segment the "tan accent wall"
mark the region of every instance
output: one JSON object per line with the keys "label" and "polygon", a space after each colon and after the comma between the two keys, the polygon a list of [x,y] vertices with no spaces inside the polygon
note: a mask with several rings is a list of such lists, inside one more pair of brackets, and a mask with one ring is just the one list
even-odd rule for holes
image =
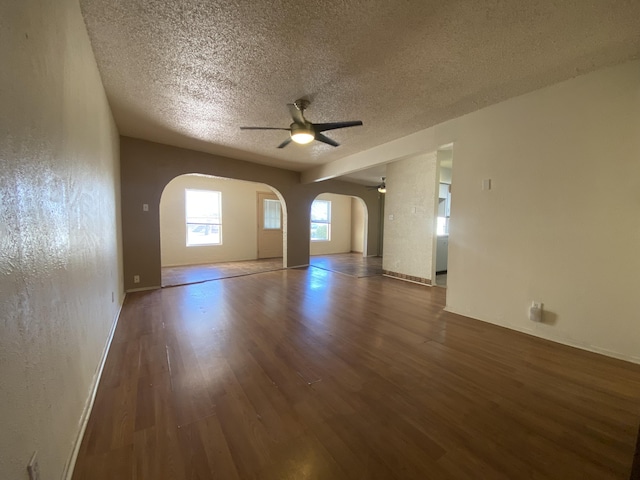
{"label": "tan accent wall", "polygon": [[0,479],[27,479],[26,466],[33,452],[37,450],[42,479],[60,479],[65,477],[102,356],[123,297],[120,244],[118,134],[105,96],[77,0],[1,2],[0,83],[0,275]]}
{"label": "tan accent wall", "polygon": [[[242,180],[265,183],[279,192],[286,213],[285,254],[285,265],[289,267],[309,264],[309,249],[310,207],[313,200],[318,194],[326,192],[357,196],[364,200],[370,213],[368,228],[368,249],[373,254],[377,253],[378,203],[377,193],[360,185],[335,180],[306,184],[300,183],[300,174],[296,172],[165,145],[121,136],[121,182],[125,288],[129,290],[139,288],[154,288],[160,285],[161,262],[159,206],[162,192],[167,183],[177,176],[189,173],[199,173]],[[133,275],[140,275],[140,284],[133,284]],[[149,211],[143,211],[143,204],[149,205]]]}
{"label": "tan accent wall", "polygon": [[310,255],[322,255],[342,253],[349,253],[351,250],[351,201],[352,197],[343,195],[329,194],[321,194],[315,199],[331,201],[331,230],[330,241],[310,241]]}
{"label": "tan accent wall", "polygon": [[[272,192],[267,185],[258,183],[216,178],[199,175],[182,175],[169,182],[163,192],[160,204],[161,254],[161,266],[187,265],[257,259],[257,192]],[[186,246],[185,189],[215,190],[221,192],[222,218],[222,245]]]}

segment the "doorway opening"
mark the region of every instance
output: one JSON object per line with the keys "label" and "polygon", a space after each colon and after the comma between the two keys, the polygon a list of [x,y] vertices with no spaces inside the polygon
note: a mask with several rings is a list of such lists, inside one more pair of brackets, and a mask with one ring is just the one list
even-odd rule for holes
{"label": "doorway opening", "polygon": [[312,267],[333,271],[357,277],[380,275],[382,272],[381,257],[367,257],[368,210],[364,201],[359,197],[337,194],[324,193],[317,196],[311,205],[310,218],[310,263]]}
{"label": "doorway opening", "polygon": [[[160,226],[162,287],[182,285],[275,270],[284,269],[286,253],[286,206],[279,192],[265,184],[199,174],[185,174],[175,178],[165,186],[160,201]],[[270,256],[260,258],[259,253],[259,218],[264,218],[263,212],[259,212],[259,204],[256,200],[260,193],[267,195],[273,203],[269,204],[272,225],[277,221],[279,225],[271,231],[270,244],[275,244],[276,250],[268,252]]]}
{"label": "doorway opening", "polygon": [[435,285],[443,287],[447,287],[448,269],[449,233],[451,214],[453,154],[453,145],[451,144],[440,148],[437,152],[437,171],[438,185],[436,189],[437,196],[435,217],[436,221],[436,240],[434,243],[434,251],[433,272],[432,276],[435,280]]}

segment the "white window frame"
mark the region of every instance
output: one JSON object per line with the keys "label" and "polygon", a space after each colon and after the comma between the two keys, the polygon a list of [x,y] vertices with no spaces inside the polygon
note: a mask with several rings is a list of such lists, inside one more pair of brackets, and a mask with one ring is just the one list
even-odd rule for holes
{"label": "white window frame", "polygon": [[[312,204],[311,211],[310,217],[311,215],[310,236],[312,242],[331,242],[331,200],[315,199]],[[318,219],[314,220],[313,215],[313,205],[317,202],[327,203],[327,220]],[[318,239],[314,239],[312,235],[313,228],[314,224],[317,225],[326,225],[327,229],[327,238]]]}
{"label": "white window frame", "polygon": [[[185,191],[185,215],[186,237],[186,247],[211,246],[222,245],[222,195],[220,191],[197,189],[191,189],[187,188]],[[211,215],[189,216],[189,197],[191,192],[196,192],[209,194],[217,196],[218,209]],[[194,242],[190,241],[190,226],[200,227],[204,227],[208,230],[217,227],[218,231],[218,241]]]}
{"label": "white window frame", "polygon": [[[276,199],[264,198],[262,207],[263,213],[262,225],[263,230],[272,231],[278,231],[282,230],[282,217],[281,204],[280,200]],[[266,215],[268,211],[266,207],[268,202],[272,202],[273,204],[277,204],[277,222],[278,226],[271,227],[271,226],[267,227],[267,220]]]}

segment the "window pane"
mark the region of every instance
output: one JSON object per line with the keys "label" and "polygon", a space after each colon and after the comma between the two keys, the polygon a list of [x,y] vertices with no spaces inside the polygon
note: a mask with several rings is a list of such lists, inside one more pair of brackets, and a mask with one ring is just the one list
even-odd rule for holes
{"label": "window pane", "polygon": [[264,199],[263,210],[264,214],[263,229],[281,229],[281,214],[280,201],[271,199]]}
{"label": "window pane", "polygon": [[449,233],[449,218],[447,217],[443,217],[439,216],[438,218],[437,216],[437,235],[441,236],[444,235],[448,235]]}
{"label": "window pane", "polygon": [[186,190],[186,215],[187,223],[221,223],[220,204],[221,192],[198,190]]}
{"label": "window pane", "polygon": [[330,201],[324,200],[314,200],[312,204],[311,211],[311,221],[313,222],[317,221],[324,222],[330,222]]}
{"label": "window pane", "polygon": [[311,207],[311,233],[310,237],[312,241],[330,241],[331,217],[331,202],[327,200],[314,200]]}
{"label": "window pane", "polygon": [[330,241],[330,224],[326,223],[317,223],[313,222],[311,225],[311,240],[316,241]]}
{"label": "window pane", "polygon": [[187,224],[187,245],[198,245],[221,244],[221,225],[203,224],[191,224]]}
{"label": "window pane", "polygon": [[187,236],[186,242],[187,246],[202,245],[212,245],[221,244],[221,192],[216,191],[198,190],[185,189],[185,208]]}

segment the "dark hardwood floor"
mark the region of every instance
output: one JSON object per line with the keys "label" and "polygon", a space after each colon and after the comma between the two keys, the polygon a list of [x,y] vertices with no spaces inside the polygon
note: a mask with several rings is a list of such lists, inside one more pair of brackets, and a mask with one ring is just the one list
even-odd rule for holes
{"label": "dark hardwood floor", "polygon": [[310,264],[314,267],[360,278],[363,277],[382,275],[382,257],[365,257],[360,253],[344,253],[342,254],[320,255],[310,257]]}
{"label": "dark hardwood floor", "polygon": [[546,341],[443,311],[445,291],[382,277],[353,278],[317,268],[278,271],[127,295],[76,465],[74,480],[293,479],[625,479],[629,478],[640,417],[640,367]]}

